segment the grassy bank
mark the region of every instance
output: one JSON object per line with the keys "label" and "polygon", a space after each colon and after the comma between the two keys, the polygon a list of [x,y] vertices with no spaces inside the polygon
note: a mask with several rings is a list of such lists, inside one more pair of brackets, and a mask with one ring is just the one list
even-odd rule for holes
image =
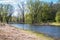
{"label": "grassy bank", "polygon": [[49,24],[49,25],[60,26],[60,23],[54,22],[50,23]]}
{"label": "grassy bank", "polygon": [[52,25],[50,26],[60,26],[60,23],[54,22],[47,22],[49,23],[45,23],[33,24],[31,25],[43,25],[41,26],[45,25],[43,26],[47,25],[46,26]]}

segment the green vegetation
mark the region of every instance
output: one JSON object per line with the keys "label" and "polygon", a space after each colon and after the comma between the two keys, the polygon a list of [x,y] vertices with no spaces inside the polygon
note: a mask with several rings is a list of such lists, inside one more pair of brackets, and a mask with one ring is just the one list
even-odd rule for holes
{"label": "green vegetation", "polygon": [[[12,16],[14,11],[13,12],[14,8],[12,5],[8,4],[0,4],[0,22],[7,23],[12,22],[17,23],[21,23],[34,24],[41,24],[46,23],[44,24],[48,23],[49,24],[50,22],[50,25],[60,25],[60,2],[58,2],[54,4],[53,2],[49,3],[43,2],[39,0],[36,0],[32,1],[34,0],[30,0],[26,2],[28,3],[26,5],[28,6],[26,6],[29,12],[28,12],[24,15],[25,12],[23,4],[21,4],[22,6],[20,8],[20,4],[18,4],[19,9],[21,9],[22,13],[21,11],[22,15],[18,15],[18,17],[16,17]],[[40,37],[40,38],[44,37],[44,40],[46,38],[48,40],[49,39],[50,40],[54,40],[51,38],[45,37],[45,35],[41,34],[28,31],[26,32],[28,32],[36,35]],[[21,18],[21,16],[22,16],[22,17]],[[53,23],[54,22],[56,23]],[[0,30],[0,32],[1,32],[1,31]]]}
{"label": "green vegetation", "polygon": [[[0,4],[0,22],[7,22],[8,24],[8,21],[11,21],[11,16],[13,12],[12,13],[13,6],[9,5],[11,4],[6,5],[4,4]],[[9,14],[9,12],[10,12],[10,13]]]}
{"label": "green vegetation", "polygon": [[[30,0],[30,2],[28,2],[28,7],[30,11],[30,12],[25,15],[26,16],[25,19],[26,23],[29,23],[36,24],[34,23],[38,24],[43,23],[55,22],[59,22],[60,20],[59,16],[60,16],[58,11],[60,10],[59,6],[60,8],[59,4],[60,6],[59,2],[58,2],[54,4],[53,2],[49,3],[42,2],[38,0],[33,0],[35,1]],[[29,22],[27,22],[27,21],[28,21]]]}
{"label": "green vegetation", "polygon": [[[17,17],[12,16],[14,11],[13,10],[14,10],[14,7],[12,5],[9,4],[0,4],[0,22],[5,22],[5,23],[8,23],[8,22],[15,22],[15,23],[30,23],[30,24],[50,23],[50,22],[58,22],[59,23],[60,22],[60,12],[59,11],[60,11],[60,4],[59,4],[60,2],[58,2],[54,4],[52,1],[51,3],[46,3],[46,2],[43,2],[39,0],[34,0],[34,1],[32,0],[27,1],[26,7],[28,11],[27,13],[25,11],[24,3],[21,3],[21,7],[20,4],[18,4],[19,9],[21,9],[21,13],[22,13],[22,15],[20,15],[19,13]],[[26,14],[25,13],[26,13]]]}
{"label": "green vegetation", "polygon": [[59,22],[60,22],[60,12],[59,10],[56,14],[56,21]]}

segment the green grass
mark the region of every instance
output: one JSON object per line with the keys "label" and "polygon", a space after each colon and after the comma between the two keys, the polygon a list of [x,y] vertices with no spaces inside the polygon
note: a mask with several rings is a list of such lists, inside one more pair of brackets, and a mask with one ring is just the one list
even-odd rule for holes
{"label": "green grass", "polygon": [[55,26],[60,26],[60,23],[54,22],[48,24]]}

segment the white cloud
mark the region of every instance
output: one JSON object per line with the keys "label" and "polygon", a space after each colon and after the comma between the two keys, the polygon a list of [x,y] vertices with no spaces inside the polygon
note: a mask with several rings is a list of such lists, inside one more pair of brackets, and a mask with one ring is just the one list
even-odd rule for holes
{"label": "white cloud", "polygon": [[0,3],[9,4],[16,4],[18,2],[15,0],[3,0],[1,1],[0,2]]}

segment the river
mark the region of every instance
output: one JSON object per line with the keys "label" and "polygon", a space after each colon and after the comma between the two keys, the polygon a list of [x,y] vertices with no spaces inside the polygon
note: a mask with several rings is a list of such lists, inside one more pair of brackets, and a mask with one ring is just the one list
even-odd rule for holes
{"label": "river", "polygon": [[35,32],[42,33],[55,38],[60,38],[60,27],[58,26],[44,26],[36,25],[24,24],[11,24],[12,26],[26,30],[34,31]]}

